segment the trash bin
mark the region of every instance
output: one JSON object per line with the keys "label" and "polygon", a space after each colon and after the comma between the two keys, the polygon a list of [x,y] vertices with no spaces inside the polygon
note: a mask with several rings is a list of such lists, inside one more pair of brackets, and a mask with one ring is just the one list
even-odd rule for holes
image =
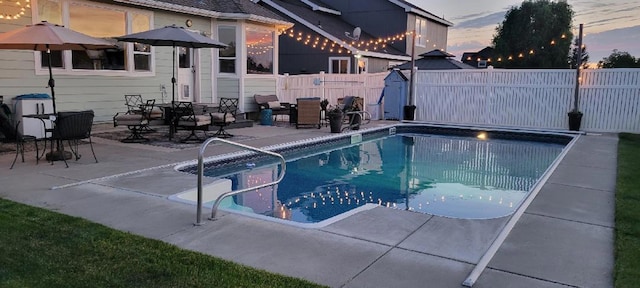
{"label": "trash bin", "polygon": [[367,104],[367,110],[371,115],[371,120],[380,120],[380,111],[381,105],[376,103],[370,103],[372,104]]}
{"label": "trash bin", "polygon": [[262,109],[260,113],[260,124],[263,125],[271,126],[272,124],[272,109]]}

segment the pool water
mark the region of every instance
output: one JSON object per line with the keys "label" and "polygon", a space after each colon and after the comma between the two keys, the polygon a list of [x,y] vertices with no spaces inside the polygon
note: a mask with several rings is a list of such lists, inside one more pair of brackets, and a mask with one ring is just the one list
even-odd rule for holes
{"label": "pool water", "polygon": [[[542,175],[562,151],[565,145],[549,143],[493,139],[485,140],[469,137],[447,136],[423,134],[396,134],[352,145],[308,152],[288,161],[285,177],[278,185],[234,196],[226,209],[235,209],[303,223],[317,223],[370,203],[387,207],[426,213],[439,216],[470,219],[486,219],[506,216],[513,213]],[[270,182],[278,177],[278,165],[264,165],[248,162],[240,165],[236,171],[222,176],[216,175],[217,169],[205,170],[206,176],[223,178],[235,190]]]}

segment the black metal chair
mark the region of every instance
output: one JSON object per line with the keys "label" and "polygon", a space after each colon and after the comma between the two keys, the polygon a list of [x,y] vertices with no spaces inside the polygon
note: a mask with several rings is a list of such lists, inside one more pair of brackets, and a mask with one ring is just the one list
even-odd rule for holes
{"label": "black metal chair", "polygon": [[39,156],[38,152],[39,152],[37,139],[35,136],[27,135],[23,135],[19,132],[18,127],[20,122],[18,121],[15,126],[11,124],[11,119],[0,108],[0,133],[4,137],[0,137],[0,141],[8,143],[11,142],[16,142],[16,154],[12,163],[9,169],[12,169],[17,161],[18,155],[21,155],[22,162],[24,162],[24,144],[27,142],[34,142],[36,149],[36,160],[38,163]]}
{"label": "black metal chair", "polygon": [[173,107],[174,117],[174,126],[177,131],[178,129],[185,130],[189,130],[192,132],[185,138],[179,141],[184,143],[193,141],[198,142],[205,141],[196,135],[195,130],[202,130],[206,138],[207,137],[206,133],[211,123],[211,116],[202,114],[204,112],[204,108],[194,108],[200,106],[195,106],[190,102],[176,102]]}
{"label": "black metal chair", "polygon": [[[94,158],[97,164],[98,162],[92,143],[91,138],[91,131],[93,123],[94,114],[94,110],[85,110],[87,111],[67,112],[59,112],[57,115],[52,133],[51,142],[56,142],[58,151],[55,152],[64,154],[64,141],[67,141],[71,151],[75,157],[75,161],[79,160],[81,156],[78,150],[79,142],[84,139],[88,139]],[[62,157],[67,168],[69,167],[65,157]]]}
{"label": "black metal chair", "polygon": [[[136,143],[149,141],[148,139],[142,136],[142,132],[155,132],[149,126],[151,119],[158,116],[153,116],[156,112],[154,108],[155,103],[155,99],[146,100],[146,103],[142,101],[142,97],[139,95],[125,95],[125,101],[128,111],[123,113],[117,113],[113,118],[114,127],[121,125],[125,125],[132,133],[120,142],[129,143]],[[160,118],[162,115],[160,111]]]}
{"label": "black metal chair", "polygon": [[235,117],[238,109],[239,100],[235,98],[220,98],[220,103],[218,108],[218,112],[210,113],[211,117],[211,124],[220,127],[214,135],[215,137],[224,138],[229,138],[234,136],[227,132],[224,128],[228,126],[232,123],[236,121]]}

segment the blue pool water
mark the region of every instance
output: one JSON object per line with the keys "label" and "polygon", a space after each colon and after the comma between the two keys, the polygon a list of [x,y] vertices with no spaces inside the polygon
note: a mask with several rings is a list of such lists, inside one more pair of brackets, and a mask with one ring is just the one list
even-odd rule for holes
{"label": "blue pool water", "polygon": [[[231,208],[304,223],[317,223],[369,203],[389,207],[448,217],[472,219],[486,219],[510,215],[520,204],[534,185],[564,148],[564,144],[493,139],[483,140],[473,137],[446,136],[409,133],[369,139],[357,144],[327,145],[293,153],[288,156],[286,175],[282,182],[274,187],[264,188],[232,197]],[[228,169],[209,169],[205,171],[205,176],[228,179],[233,190],[256,186],[273,181],[278,176],[278,165],[249,161]]]}

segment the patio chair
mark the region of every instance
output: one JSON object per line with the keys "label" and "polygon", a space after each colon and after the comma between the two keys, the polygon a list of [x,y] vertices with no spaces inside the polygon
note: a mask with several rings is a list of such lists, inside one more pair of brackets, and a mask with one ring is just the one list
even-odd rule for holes
{"label": "patio chair", "polygon": [[0,141],[6,143],[15,142],[16,146],[16,154],[9,169],[12,169],[17,161],[18,155],[21,155],[22,162],[24,162],[24,146],[26,142],[34,142],[36,149],[36,162],[38,162],[39,156],[38,142],[36,136],[27,135],[23,135],[19,132],[18,127],[20,122],[18,121],[15,126],[11,124],[11,119],[0,108],[0,134],[3,137],[0,137]]}
{"label": "patio chair", "polygon": [[201,142],[205,140],[198,137],[195,132],[197,130],[203,131],[205,138],[207,137],[206,132],[211,124],[211,116],[202,114],[205,107],[195,106],[190,102],[176,102],[173,109],[174,115],[174,125],[175,129],[189,130],[192,132],[185,138],[179,141],[184,143],[194,141]]}
{"label": "patio chair", "polygon": [[[70,149],[74,156],[76,161],[82,157],[79,153],[79,143],[81,140],[88,139],[91,150],[96,163],[98,162],[92,143],[91,136],[91,131],[93,123],[94,114],[94,110],[85,110],[87,111],[64,112],[58,112],[55,122],[55,125],[52,132],[51,141],[56,143],[60,153],[64,153],[65,149],[64,142],[67,141]],[[67,168],[69,167],[66,157],[62,157]]]}
{"label": "patio chair", "polygon": [[342,126],[342,131],[349,130],[358,130],[360,127],[360,125],[365,125],[370,123],[371,117],[370,113],[366,111],[361,111],[360,103],[359,97],[353,96],[345,96],[342,100],[342,107],[343,123],[347,125]]}
{"label": "patio chair", "polygon": [[320,113],[321,109],[320,102],[321,102],[319,97],[313,97],[309,98],[297,98],[297,115],[296,130],[302,125],[310,125],[315,126],[320,130]]}
{"label": "patio chair", "polygon": [[123,113],[117,113],[113,118],[114,127],[121,125],[126,125],[131,132],[129,136],[128,136],[120,142],[129,143],[137,143],[149,141],[149,140],[141,135],[142,131],[154,131],[148,127],[151,120],[151,114],[154,109],[155,99],[147,100],[146,103],[134,105],[133,103],[143,103],[141,101],[137,102],[137,97],[126,97],[129,96],[137,96],[135,95],[125,95],[126,103],[127,107],[129,108],[127,112]]}
{"label": "patio chair", "polygon": [[256,102],[259,106],[260,110],[267,109],[271,109],[274,118],[274,122],[276,120],[278,115],[290,115],[291,106],[290,103],[282,102],[278,99],[277,95],[263,95],[255,94],[254,98]]}
{"label": "patio chair", "polygon": [[212,125],[220,127],[214,135],[215,137],[224,138],[229,138],[234,136],[227,132],[224,128],[228,126],[236,120],[235,116],[237,112],[239,100],[234,98],[220,98],[220,103],[218,108],[218,112],[210,113]]}
{"label": "patio chair", "polygon": [[[161,120],[163,117],[163,110],[159,107],[155,107],[155,99],[150,99],[145,102],[140,94],[124,94],[125,102],[126,107],[127,105],[127,114],[131,115],[136,114],[143,114],[150,124],[152,120]],[[154,132],[155,130],[149,127],[149,125],[144,125],[141,130],[145,132]]]}

